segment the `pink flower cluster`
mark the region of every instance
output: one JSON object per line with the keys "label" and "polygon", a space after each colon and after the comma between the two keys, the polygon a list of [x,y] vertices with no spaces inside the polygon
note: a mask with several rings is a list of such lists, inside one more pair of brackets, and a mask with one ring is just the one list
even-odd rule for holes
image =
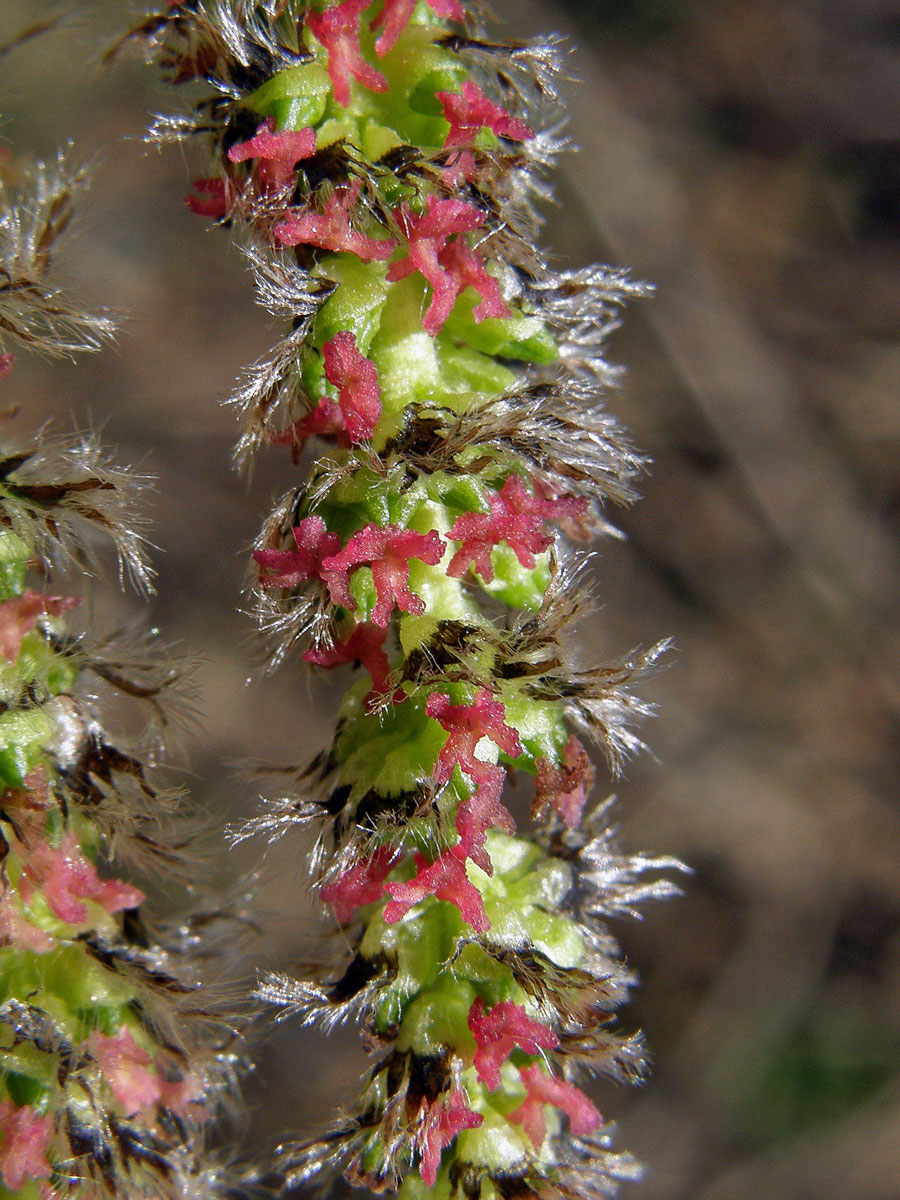
{"label": "pink flower cluster", "polygon": [[479,322],[489,317],[508,317],[510,312],[503,299],[497,280],[488,274],[480,258],[460,236],[484,227],[487,214],[470,203],[456,199],[441,199],[429,194],[425,214],[414,214],[404,202],[396,215],[407,242],[406,257],[391,264],[387,277],[389,281],[399,281],[417,270],[432,287],[432,299],[423,321],[423,328],[432,336],[437,336],[449,317],[458,296],[470,285],[483,297],[472,316]]}
{"label": "pink flower cluster", "polygon": [[230,178],[205,177],[194,180],[192,185],[195,194],[185,196],[185,203],[189,210],[197,215],[221,222],[228,216],[239,194],[239,190]]}
{"label": "pink flower cluster", "polygon": [[[369,673],[373,687],[365,699],[369,703],[388,692],[390,684],[390,663],[384,649],[389,630],[368,622],[362,622],[355,625],[351,634],[346,640],[336,642],[329,648],[311,649],[304,652],[303,656],[306,662],[324,667],[331,667],[352,662],[362,665]],[[392,698],[394,703],[399,703],[407,697],[402,688],[396,688]]]}
{"label": "pink flower cluster", "polygon": [[87,1048],[99,1066],[105,1079],[127,1116],[131,1117],[159,1105],[183,1116],[189,1111],[187,1106],[200,1100],[204,1091],[199,1080],[189,1074],[182,1074],[175,1082],[167,1078],[162,1053],[154,1063],[149,1052],[139,1046],[128,1028],[123,1026],[117,1035],[109,1036],[94,1031],[88,1039]]}
{"label": "pink flower cluster", "polygon": [[467,1022],[478,1046],[474,1058],[474,1065],[480,1080],[492,1091],[497,1089],[501,1082],[500,1068],[516,1047],[531,1055],[536,1055],[543,1049],[553,1050],[559,1047],[559,1037],[549,1027],[529,1018],[522,1006],[509,1002],[500,1003],[487,1012],[483,1000],[478,997],[471,1008]]}
{"label": "pink flower cluster", "polygon": [[393,238],[381,239],[368,237],[353,226],[351,217],[358,204],[362,183],[357,179],[351,184],[335,188],[325,200],[320,213],[308,208],[287,210],[282,218],[274,225],[273,234],[276,244],[288,247],[300,245],[308,245],[334,252],[345,252],[354,254],[364,262],[387,261],[397,247]]}
{"label": "pink flower cluster", "polygon": [[323,561],[336,553],[340,547],[340,539],[337,534],[327,531],[322,517],[312,516],[303,519],[291,530],[297,549],[293,551],[281,551],[266,549],[254,551],[253,558],[264,571],[275,571],[274,575],[265,576],[260,579],[261,586],[267,588],[273,587],[290,588],[299,586],[313,579],[320,578]]}
{"label": "pink flower cluster", "polygon": [[307,127],[299,131],[274,132],[274,118],[268,118],[250,140],[232,146],[228,153],[229,161],[236,164],[256,159],[255,176],[259,191],[264,195],[275,194],[284,190],[294,181],[296,168],[299,162],[312,156],[316,151],[316,135],[314,129]]}
{"label": "pink flower cluster", "polygon": [[[500,1068],[516,1047],[529,1055],[537,1055],[543,1050],[559,1049],[559,1038],[551,1028],[530,1018],[522,1006],[509,1002],[500,1003],[487,1012],[483,1001],[479,998],[473,1003],[467,1022],[478,1046],[473,1061],[480,1080],[493,1091],[501,1085]],[[526,1089],[526,1100],[508,1116],[511,1123],[522,1125],[536,1149],[540,1150],[546,1136],[546,1121],[544,1106],[548,1104],[564,1112],[569,1118],[572,1131],[581,1137],[596,1131],[602,1122],[601,1114],[580,1089],[543,1071],[538,1062],[519,1069],[520,1078]]]}
{"label": "pink flower cluster", "polygon": [[65,833],[58,848],[54,849],[44,840],[38,839],[28,845],[23,872],[18,886],[25,905],[30,903],[36,887],[40,888],[54,915],[70,924],[82,924],[88,920],[88,911],[84,900],[95,901],[111,914],[138,906],[144,899],[144,894],[134,887],[116,880],[101,880],[94,865],[85,858],[74,833],[70,830]]}
{"label": "pink flower cluster", "polygon": [[498,136],[519,141],[530,140],[534,135],[530,127],[522,121],[512,117],[507,110],[493,103],[475,83],[469,80],[462,83],[461,93],[437,92],[436,97],[442,105],[444,115],[451,128],[444,143],[446,147],[466,146],[471,143],[482,129],[489,129]]}
{"label": "pink flower cluster", "polygon": [[515,824],[511,815],[500,801],[506,774],[503,767],[476,757],[476,747],[486,738],[512,758],[520,756],[523,751],[517,732],[505,722],[505,707],[486,689],[481,689],[472,705],[452,705],[446,695],[436,692],[429,696],[426,706],[427,715],[439,721],[449,735],[437,761],[436,781],[440,784],[450,782],[456,766],[476,785],[473,795],[458,804],[456,822],[462,851],[489,875],[494,872],[485,848],[485,834],[488,829],[498,827],[511,834],[515,832]]}
{"label": "pink flower cluster", "polygon": [[[387,629],[394,606],[405,612],[419,614],[424,612],[424,602],[409,589],[410,560],[415,559],[435,566],[443,557],[444,545],[436,531],[421,534],[395,526],[368,525],[353,535],[341,551],[338,536],[326,530],[323,520],[316,515],[301,520],[293,531],[297,551],[279,551],[268,549],[254,551],[254,560],[265,570],[274,570],[277,574],[260,579],[263,587],[294,587],[316,578],[327,585],[332,602],[353,613],[358,607],[350,587],[350,575],[360,566],[367,565],[371,568],[376,597],[371,619],[377,627]],[[370,657],[371,647],[365,652]]]}
{"label": "pink flower cluster", "polygon": [[[392,216],[406,239],[405,255],[392,264],[387,278],[396,282],[418,271],[431,286],[433,295],[423,326],[432,337],[440,333],[459,295],[470,286],[482,297],[473,314],[476,321],[511,315],[497,283],[462,235],[483,228],[487,215],[466,201],[429,195],[424,213],[416,214],[404,203]],[[360,179],[331,190],[318,211],[312,207],[288,208],[272,225],[272,237],[278,246],[308,245],[333,252],[351,252],[365,262],[389,260],[399,246],[394,238],[369,237],[354,225],[353,216],[359,209]],[[314,36],[326,47],[335,98],[345,107],[350,101],[350,76],[377,92],[387,89],[386,77],[364,60],[359,44],[360,17],[368,5],[361,0],[345,0],[320,12],[309,12],[306,22]],[[253,162],[249,184],[264,199],[293,190],[298,164],[316,153],[316,133],[311,126],[298,131],[275,131],[273,118],[268,118],[251,138],[231,146],[226,157],[234,165]],[[449,149],[465,147],[485,127],[502,137],[523,141],[533,135],[529,127],[489,100],[477,85],[466,80],[460,93],[437,92],[450,128],[444,144]],[[187,203],[194,212],[222,221],[247,185],[246,179],[197,179]],[[411,18],[415,0],[387,0],[372,28],[384,28],[376,46],[381,56],[392,47]],[[448,164],[448,183],[455,186],[461,174],[472,179],[475,163],[464,150]],[[432,0],[432,7],[439,16],[461,20],[463,15],[459,0]],[[304,432],[335,432],[323,413]]]}
{"label": "pink flower cluster", "polygon": [[572,734],[564,749],[562,766],[555,767],[546,757],[539,757],[536,761],[536,783],[533,813],[537,817],[549,804],[570,829],[578,826],[587,797],[593,786],[595,771],[590,759],[581,742]]}
{"label": "pink flower cluster", "polygon": [[419,1168],[422,1178],[427,1187],[433,1188],[437,1182],[440,1157],[464,1129],[478,1129],[485,1119],[478,1112],[474,1112],[469,1107],[462,1091],[450,1092],[450,1097],[430,1106],[427,1113],[422,1141],[421,1162]]}
{"label": "pink flower cluster", "polygon": [[359,906],[377,901],[386,889],[391,898],[384,913],[387,923],[399,922],[415,905],[430,896],[453,903],[465,921],[482,933],[490,927],[481,894],[468,877],[466,862],[470,859],[490,875],[493,868],[485,849],[485,832],[495,826],[514,833],[513,819],[500,800],[505,774],[504,768],[477,758],[475,749],[483,739],[488,739],[513,758],[523,751],[516,731],[506,724],[504,707],[483,689],[471,705],[453,705],[445,694],[434,692],[427,701],[426,714],[439,721],[449,734],[437,761],[435,779],[439,784],[449,782],[456,766],[475,783],[475,793],[458,806],[456,820],[460,841],[431,862],[419,853],[414,858],[416,873],[413,880],[384,882],[400,856],[381,850],[320,891],[322,899],[332,904],[341,923],[348,923]]}
{"label": "pink flower cluster", "polygon": [[436,97],[441,103],[445,117],[450,127],[445,142],[445,149],[460,148],[448,158],[445,174],[448,183],[455,184],[461,179],[474,183],[477,173],[475,157],[469,147],[483,129],[489,129],[497,136],[519,141],[528,140],[534,136],[529,126],[511,115],[500,106],[493,104],[476,84],[467,79],[462,85],[461,93],[437,92]]}
{"label": "pink flower cluster", "polygon": [[322,561],[321,577],[328,587],[332,602],[350,611],[356,611],[357,603],[350,590],[350,575],[358,566],[367,565],[371,568],[377,600],[371,616],[374,623],[383,628],[387,628],[394,607],[411,614],[421,615],[425,610],[424,601],[409,590],[410,560],[416,559],[428,565],[437,565],[443,556],[444,544],[435,530],[422,534],[393,525],[385,526],[370,524],[352,536],[342,551]]}
{"label": "pink flower cluster", "polygon": [[382,409],[377,369],[372,361],[363,356],[357,346],[355,335],[349,331],[339,331],[334,338],[323,345],[323,357],[327,381],[339,391],[337,403],[324,396],[315,409],[288,429],[272,438],[273,444],[290,444],[301,446],[312,435],[336,435],[338,444],[347,447],[371,439],[381,415]]}
{"label": "pink flower cluster", "polygon": [[458,1134],[464,1130],[481,1127],[484,1117],[473,1112],[468,1106],[463,1092],[457,1089],[452,1092],[449,1097],[429,1106],[426,1111],[421,1143],[420,1172],[425,1185],[432,1188],[435,1184],[443,1150],[452,1144]]}
{"label": "pink flower cluster", "polygon": [[349,924],[358,908],[379,900],[384,892],[384,881],[399,859],[400,852],[388,847],[382,847],[368,859],[355,865],[345,872],[333,883],[321,887],[319,893],[322,902],[332,905],[337,921],[343,925]]}
{"label": "pink flower cluster", "polygon": [[490,927],[481,894],[467,876],[465,851],[457,844],[444,852],[431,864],[422,854],[415,854],[416,877],[408,882],[390,882],[385,886],[392,899],[384,909],[384,920],[390,925],[399,921],[416,905],[431,896],[454,904],[465,921],[479,932],[486,932]]}
{"label": "pink flower cluster", "polygon": [[490,552],[503,541],[512,548],[520,564],[527,569],[535,568],[535,554],[543,552],[553,540],[542,531],[544,520],[581,517],[587,509],[587,500],[571,497],[552,498],[542,489],[538,480],[532,477],[533,492],[529,492],[520,476],[512,473],[506,480],[499,492],[489,496],[490,513],[466,513],[460,516],[448,532],[448,538],[461,544],[448,567],[448,576],[462,578],[472,566],[486,583],[492,581],[495,575]]}
{"label": "pink flower cluster", "polygon": [[337,102],[346,108],[350,103],[350,76],[354,78],[365,87],[375,92],[385,92],[389,85],[384,75],[364,59],[359,43],[361,14],[369,7],[370,0],[342,0],[342,2],[326,9],[321,13],[310,11],[306,18],[309,29],[328,52],[328,69]]}
{"label": "pink flower cluster", "polygon": [[275,131],[273,117],[262,123],[253,137],[230,148],[227,154],[228,161],[235,165],[250,161],[253,165],[248,181],[231,175],[224,178],[203,178],[195,180],[193,184],[195,195],[186,197],[186,205],[196,214],[223,221],[248,185],[260,196],[267,199],[292,190],[296,180],[296,168],[300,162],[313,156],[316,151],[316,133],[311,126],[298,131]]}
{"label": "pink flower cluster", "polygon": [[[321,13],[309,12],[306,23],[315,37],[325,48],[328,54],[328,69],[337,102],[346,108],[350,102],[350,76],[365,87],[378,93],[387,90],[388,82],[384,75],[364,59],[360,45],[360,23],[363,12],[370,6],[371,0],[342,0]],[[383,8],[370,25],[373,30],[383,30],[376,42],[376,53],[382,58],[393,49],[414,13],[416,0],[385,0]],[[464,15],[460,0],[428,0],[429,5],[438,16],[462,22]]]}
{"label": "pink flower cluster", "polygon": [[49,1179],[52,1173],[47,1157],[47,1150],[54,1132],[52,1119],[38,1114],[30,1104],[18,1108],[8,1098],[0,1101],[0,1176],[6,1189],[14,1193],[21,1190],[28,1179]]}
{"label": "pink flower cluster", "polygon": [[[376,43],[376,53],[382,58],[393,48],[409,22],[414,12],[416,0],[385,0],[383,9],[371,24],[371,29],[384,29]],[[464,22],[464,13],[460,0],[428,0],[429,5],[437,16],[460,22]]]}
{"label": "pink flower cluster", "polygon": [[508,1116],[510,1122],[522,1125],[536,1149],[540,1149],[546,1137],[546,1119],[544,1106],[549,1104],[568,1115],[571,1131],[578,1136],[587,1136],[596,1131],[602,1123],[602,1116],[595,1106],[582,1091],[572,1084],[545,1073],[537,1062],[528,1067],[520,1068],[520,1076],[528,1094],[521,1106]]}
{"label": "pink flower cluster", "polygon": [[[510,312],[502,296],[499,284],[487,271],[479,255],[469,247],[462,235],[485,227],[486,213],[464,200],[442,199],[429,194],[424,214],[414,213],[408,204],[403,203],[393,216],[405,239],[405,254],[391,264],[387,276],[389,282],[397,282],[418,271],[432,287],[432,298],[423,323],[424,330],[434,337],[442,330],[460,294],[471,286],[482,298],[472,313],[477,323],[491,317],[508,317]],[[370,238],[354,227],[351,217],[358,202],[361,185],[358,180],[352,185],[336,188],[325,201],[321,212],[305,209],[289,209],[274,227],[273,234],[277,243],[284,246],[309,245],[336,252],[351,252],[365,262],[389,260],[398,247],[396,240]]]}
{"label": "pink flower cluster", "polygon": [[137,888],[116,880],[101,880],[94,864],[86,858],[73,831],[65,831],[56,849],[46,840],[44,830],[50,795],[46,771],[39,767],[27,774],[22,788],[9,788],[4,793],[4,807],[16,810],[15,833],[7,833],[8,850],[21,861],[21,871],[15,884],[6,879],[0,882],[0,944],[14,944],[39,955],[54,949],[55,939],[51,934],[32,923],[22,909],[30,906],[39,890],[55,918],[72,925],[83,925],[90,917],[86,901],[93,901],[111,914],[139,906],[145,897]]}

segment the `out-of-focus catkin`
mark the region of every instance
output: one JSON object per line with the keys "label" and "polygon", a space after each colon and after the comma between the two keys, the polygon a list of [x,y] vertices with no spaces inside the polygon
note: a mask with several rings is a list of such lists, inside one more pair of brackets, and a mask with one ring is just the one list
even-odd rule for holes
{"label": "out-of-focus catkin", "polygon": [[[136,882],[164,890],[173,883],[187,899],[199,874],[189,839],[176,825],[182,798],[159,781],[156,765],[171,714],[167,698],[178,690],[179,669],[150,638],[94,635],[78,623],[79,599],[57,592],[58,581],[85,578],[104,542],[116,548],[122,573],[145,592],[153,582],[142,534],[141,495],[149,480],[112,464],[92,436],[6,438],[0,426],[0,1061],[0,1197],[27,1200],[177,1200],[225,1195],[230,1173],[206,1155],[204,1131],[230,1085],[235,1065],[230,1026],[199,988],[200,926],[214,923],[209,914],[182,915],[168,924],[152,922]],[[108,316],[84,313],[50,282],[47,272],[57,238],[67,225],[85,173],[65,162],[25,164],[6,158],[0,165],[0,374],[5,408],[13,407],[15,346],[56,357],[99,348],[113,331]],[[146,710],[145,733],[123,739],[110,730],[134,728],[135,705]]]}
{"label": "out-of-focus catkin", "polygon": [[[558,273],[539,249],[539,207],[559,141],[552,131],[559,54],[553,41],[511,45],[488,40],[477,5],[454,0],[185,0],[148,17],[135,32],[171,81],[212,84],[191,114],[155,120],[152,138],[204,137],[211,155],[187,202],[195,212],[231,227],[253,266],[259,301],[288,327],[271,354],[248,370],[232,400],[241,417],[240,461],[262,447],[284,447],[310,469],[267,520],[254,553],[253,591],[275,663],[294,655],[322,670],[356,664],[332,741],[245,832],[279,836],[311,821],[320,830],[311,875],[351,949],[309,981],[270,976],[260,993],[302,1022],[358,1020],[375,1060],[360,1096],[324,1137],[284,1149],[281,1166],[289,1191],[330,1168],[372,1192],[466,1197],[607,1196],[635,1165],[612,1150],[603,1117],[580,1086],[593,1072],[634,1079],[644,1068],[641,1042],[610,1027],[632,981],[602,920],[673,889],[659,874],[667,861],[620,856],[610,842],[608,804],[589,800],[595,773],[584,742],[599,746],[614,770],[640,744],[633,727],[646,710],[630,689],[660,648],[599,664],[579,660],[570,636],[589,599],[581,547],[606,529],[606,502],[627,502],[642,461],[603,404],[616,375],[602,355],[620,303],[642,291],[621,272],[600,268]],[[514,818],[504,788],[511,776],[534,781],[531,814]]]}

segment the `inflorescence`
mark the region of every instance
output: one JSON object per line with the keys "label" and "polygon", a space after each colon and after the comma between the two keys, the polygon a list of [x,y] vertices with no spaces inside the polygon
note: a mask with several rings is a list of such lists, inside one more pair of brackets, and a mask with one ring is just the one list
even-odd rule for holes
{"label": "inflorescence", "polygon": [[[270,514],[253,553],[253,591],[274,664],[296,655],[319,669],[356,665],[331,744],[298,772],[296,790],[272,800],[243,833],[276,836],[312,822],[319,832],[311,867],[319,897],[343,928],[343,962],[326,961],[314,980],[269,976],[259,993],[304,1023],[358,1020],[375,1061],[356,1102],[319,1141],[284,1147],[280,1164],[288,1191],[334,1168],[357,1186],[404,1196],[606,1196],[635,1171],[631,1158],[612,1151],[605,1121],[580,1084],[594,1073],[635,1080],[645,1065],[641,1041],[611,1028],[633,980],[604,921],[672,891],[664,860],[621,856],[611,843],[609,803],[589,800],[595,774],[584,741],[598,745],[614,771],[640,745],[634,726],[647,710],[630,689],[662,647],[611,663],[583,665],[571,644],[572,627],[590,603],[581,545],[607,529],[606,504],[630,501],[642,461],[601,401],[617,379],[602,350],[621,303],[643,291],[614,269],[555,271],[538,248],[546,173],[562,143],[550,129],[559,65],[556,43],[507,44],[487,40],[476,5],[455,0],[175,0],[134,31],[171,82],[205,85],[194,111],[154,121],[152,139],[206,138],[210,167],[186,200],[192,211],[233,229],[255,272],[258,300],[288,328],[270,354],[247,371],[233,399],[242,422],[238,461],[265,447],[286,447],[310,472]],[[507,782],[533,780],[532,812],[513,813]]]}
{"label": "inflorescence", "polygon": [[[195,846],[177,824],[183,798],[159,779],[157,765],[178,694],[179,668],[150,637],[93,636],[76,624],[79,599],[49,588],[51,576],[84,576],[96,565],[103,541],[116,548],[121,572],[146,593],[154,578],[146,560],[140,501],[149,480],[112,464],[90,434],[69,441],[41,434],[17,441],[0,437],[0,1071],[0,1196],[30,1200],[188,1200],[225,1195],[229,1172],[206,1153],[204,1129],[231,1086],[236,1064],[233,1033],[222,1008],[200,993],[201,966],[218,917],[199,908],[165,923],[153,920],[133,879],[176,888],[186,899],[199,877]],[[81,312],[47,278],[51,255],[86,175],[67,163],[23,165],[5,157],[0,168],[0,375],[11,375],[14,344],[52,356],[98,349],[114,330],[108,315]],[[109,728],[134,729],[137,709],[144,711],[143,734],[117,737]]]}

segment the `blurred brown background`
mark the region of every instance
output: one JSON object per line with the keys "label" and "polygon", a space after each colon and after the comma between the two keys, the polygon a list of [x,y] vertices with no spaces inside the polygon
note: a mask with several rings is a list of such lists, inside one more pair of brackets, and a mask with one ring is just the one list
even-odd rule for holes
{"label": "blurred brown background", "polygon": [[[645,1028],[656,1057],[656,1076],[641,1093],[599,1092],[626,1145],[649,1165],[643,1200],[896,1200],[900,1195],[900,808],[898,804],[897,522],[900,515],[900,9],[881,0],[495,0],[508,32],[563,31],[570,41],[569,131],[582,153],[566,158],[547,237],[565,264],[607,259],[656,284],[657,296],[630,310],[611,350],[629,373],[615,409],[655,461],[640,504],[620,520],[629,541],[604,547],[597,570],[604,609],[582,636],[595,653],[614,653],[671,633],[678,649],[647,689],[660,711],[646,733],[652,748],[619,788],[624,845],[680,855],[694,870],[683,898],[618,931],[644,982],[626,1019]],[[224,768],[231,759],[300,760],[325,738],[333,695],[290,672],[245,687],[259,652],[238,609],[244,556],[268,497],[291,483],[290,465],[271,457],[249,488],[228,469],[233,417],[218,407],[237,372],[271,342],[237,253],[180,204],[195,167],[181,151],[147,152],[138,141],[149,110],[172,104],[136,61],[100,73],[97,50],[124,22],[122,0],[95,0],[62,29],[2,62],[0,139],[44,156],[70,137],[81,156],[99,155],[95,186],[60,268],[90,300],[127,316],[117,348],[76,366],[21,360],[3,395],[22,405],[21,428],[53,414],[55,424],[103,422],[107,440],[160,477],[153,510],[161,588],[150,619],[204,661],[197,673],[205,732],[188,748],[192,792],[218,825],[253,811],[256,793]],[[261,1136],[321,1123],[363,1065],[352,1030],[328,1044],[285,1025],[269,1045],[248,1091]],[[301,962],[318,930],[315,912],[306,902],[302,849],[294,838],[274,849],[262,867],[260,910],[271,939],[244,968]],[[48,10],[45,0],[3,0],[0,38]],[[229,881],[256,870],[254,852],[233,853],[218,870]],[[125,601],[101,600],[101,613],[133,610]]]}

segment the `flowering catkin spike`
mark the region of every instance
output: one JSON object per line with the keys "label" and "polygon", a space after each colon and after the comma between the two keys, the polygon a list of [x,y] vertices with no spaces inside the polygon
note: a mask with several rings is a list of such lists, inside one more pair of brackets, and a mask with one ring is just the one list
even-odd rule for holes
{"label": "flowering catkin spike", "polygon": [[[332,1168],[360,1187],[405,1197],[600,1197],[635,1172],[630,1158],[613,1154],[602,1116],[578,1085],[589,1071],[634,1079],[643,1069],[640,1042],[608,1028],[632,981],[601,919],[672,890],[657,874],[671,862],[619,856],[608,840],[607,807],[589,804],[594,769],[581,739],[593,739],[616,769],[639,744],[633,725],[647,710],[630,689],[658,649],[611,664],[580,665],[567,647],[570,628],[585,601],[578,561],[562,535],[582,542],[605,529],[604,503],[629,501],[641,460],[601,403],[616,374],[603,359],[603,339],[621,302],[642,292],[621,273],[598,269],[558,274],[540,256],[537,206],[557,144],[538,129],[555,94],[556,44],[506,45],[488,42],[473,9],[461,0],[185,0],[147,18],[137,32],[170,79],[207,77],[215,89],[189,117],[157,120],[153,138],[211,134],[199,209],[230,220],[255,270],[258,299],[291,326],[270,356],[252,367],[232,399],[243,420],[239,459],[260,447],[321,441],[323,454],[267,521],[254,552],[256,605],[278,663],[295,650],[321,669],[355,662],[362,670],[346,692],[333,742],[298,774],[299,791],[278,797],[248,829],[276,837],[307,821],[324,826],[311,864],[316,886],[353,947],[345,970],[303,982],[272,975],[259,993],[305,1023],[360,1019],[378,1056],[358,1101],[321,1141],[285,1148],[281,1162],[288,1192]],[[509,775],[534,776],[533,825],[503,802]]]}
{"label": "flowering catkin spike", "polygon": [[[181,1200],[224,1195],[227,1173],[204,1155],[204,1133],[235,1072],[225,1015],[199,991],[200,960],[192,930],[208,914],[183,915],[170,931],[152,925],[141,889],[118,873],[183,887],[198,876],[182,835],[170,837],[181,796],[162,787],[152,763],[180,673],[159,648],[99,642],[68,624],[79,600],[47,587],[58,567],[87,568],[98,531],[115,545],[121,564],[138,586],[149,590],[152,580],[134,504],[146,480],[109,463],[91,436],[71,443],[37,436],[18,445],[0,437],[0,1059],[0,1197],[32,1200]],[[31,349],[54,354],[96,347],[112,331],[109,321],[80,313],[44,277],[54,240],[68,221],[72,183],[37,165],[16,197],[0,183],[0,331]],[[134,704],[147,710],[146,734],[117,739],[106,723],[122,706],[121,727],[133,726]]]}

